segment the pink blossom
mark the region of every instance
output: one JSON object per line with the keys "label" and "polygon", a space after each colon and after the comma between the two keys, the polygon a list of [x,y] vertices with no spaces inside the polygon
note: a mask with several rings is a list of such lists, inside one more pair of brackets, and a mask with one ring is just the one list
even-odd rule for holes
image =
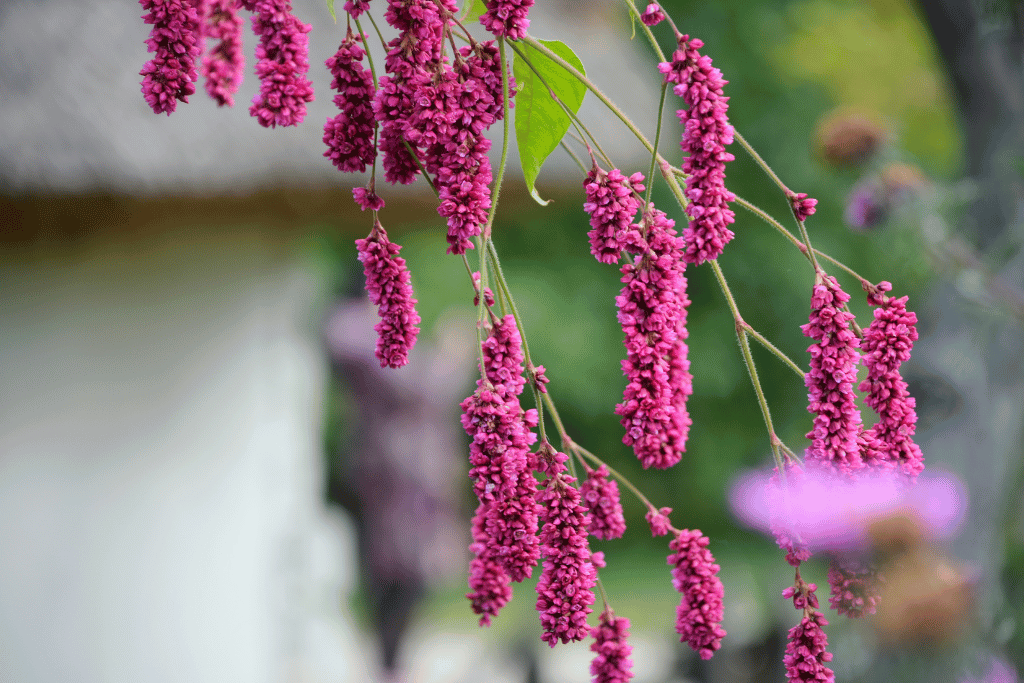
{"label": "pink blossom", "polygon": [[646,239],[634,263],[627,263],[621,269],[624,288],[616,300],[619,309],[618,318],[624,332],[627,357],[621,363],[628,382],[622,402],[615,407],[625,431],[624,443],[631,446],[644,467],[668,468],[681,459],[691,421],[685,407],[686,398],[692,391],[692,381],[686,359],[685,331],[687,299],[681,241],[676,235],[673,221],[652,206],[644,213],[639,226]]}
{"label": "pink blossom", "polygon": [[628,643],[630,622],[627,618],[614,616],[616,615],[607,607],[600,616],[599,624],[592,629],[591,634],[595,640],[589,649],[596,654],[589,669],[593,677],[593,683],[626,683],[633,677],[631,656],[632,648]]}
{"label": "pink blossom", "polygon": [[707,548],[710,540],[698,530],[683,530],[676,533],[669,546],[674,552],[667,557],[668,564],[673,565],[672,574],[674,588],[683,595],[677,610],[676,630],[681,636],[681,642],[686,642],[703,659],[710,659],[715,651],[719,649],[726,632],[721,626],[724,612],[724,587],[717,575],[720,568]]}
{"label": "pink blossom", "polygon": [[783,590],[782,597],[793,600],[794,608],[800,610],[811,608],[818,608],[819,603],[815,593],[817,589],[817,585],[813,583],[808,583],[789,587]]}
{"label": "pink blossom", "polygon": [[650,507],[645,515],[645,518],[651,529],[652,535],[654,537],[667,535],[671,529],[669,515],[673,509],[669,507],[664,507],[657,509]]}
{"label": "pink blossom", "polygon": [[344,4],[344,10],[354,18],[358,18],[363,13],[369,9],[369,0],[347,0]]}
{"label": "pink blossom", "polygon": [[797,220],[802,222],[815,213],[816,209],[817,200],[813,198],[809,198],[806,193],[791,193],[789,196],[791,207]]}
{"label": "pink blossom", "polygon": [[141,88],[144,98],[155,114],[175,112],[177,101],[188,103],[188,96],[195,92],[194,82],[198,79],[194,63],[201,51],[200,41],[201,35],[200,18],[195,0],[140,0],[143,9],[149,12],[143,16],[144,23],[153,25],[146,42],[149,52],[155,53],[154,57],[144,65],[140,73],[143,77]]}
{"label": "pink blossom", "polygon": [[837,558],[833,560],[828,572],[828,578],[830,586],[830,606],[840,614],[850,618],[860,618],[866,615],[874,614],[880,599],[879,592],[879,583],[882,579],[875,568],[855,561],[844,561]]}
{"label": "pink blossom", "polygon": [[647,5],[644,11],[640,16],[641,22],[647,26],[653,26],[665,20],[666,16],[660,5],[653,3]]}
{"label": "pink blossom", "polygon": [[787,648],[783,659],[787,672],[788,683],[807,683],[815,681],[823,683],[834,683],[835,679],[834,673],[825,665],[832,660],[832,654],[827,651],[827,638],[822,628],[829,623],[820,612],[813,611],[803,617],[800,623],[789,631]]}
{"label": "pink blossom", "polygon": [[511,580],[502,563],[493,556],[487,543],[487,534],[484,528],[486,513],[485,505],[481,504],[478,508],[473,520],[473,542],[469,547],[474,556],[470,564],[468,580],[471,591],[465,595],[471,602],[471,607],[474,613],[480,615],[480,626],[489,626],[493,617],[497,616],[503,606],[508,603],[512,595]]}
{"label": "pink blossom", "polygon": [[622,537],[626,529],[625,521],[617,482],[608,478],[609,473],[606,465],[602,464],[597,470],[588,470],[586,479],[580,487],[581,497],[590,514],[589,533],[602,540],[610,540]]}
{"label": "pink blossom", "polygon": [[205,29],[205,36],[220,41],[205,54],[202,60],[202,72],[206,79],[205,86],[207,93],[221,106],[233,106],[234,102],[233,96],[243,79],[244,67],[244,58],[242,36],[242,20],[238,12],[241,0],[209,0],[206,6]]}
{"label": "pink blossom", "polygon": [[915,399],[909,394],[908,388],[899,371],[900,366],[909,359],[914,342],[918,339],[916,314],[907,310],[907,297],[895,298],[884,295],[892,288],[890,282],[882,282],[876,288],[876,292],[868,296],[868,302],[875,307],[873,321],[865,331],[861,346],[864,354],[862,360],[868,371],[868,377],[860,383],[859,389],[866,394],[864,401],[879,415],[879,420],[871,429],[871,436],[877,439],[877,457],[898,464],[904,474],[914,480],[924,468],[922,452],[913,439],[917,419]]}
{"label": "pink blossom", "polygon": [[687,174],[685,195],[690,202],[685,209],[691,220],[683,235],[686,245],[684,259],[690,263],[697,264],[717,258],[735,234],[727,227],[736,219],[728,204],[736,197],[724,187],[725,164],[735,158],[724,149],[733,141],[734,131],[727,118],[727,100],[722,89],[726,82],[717,68],[712,67],[712,59],[697,52],[704,45],[701,40],[684,35],[678,35],[678,49],[672,54],[672,61],[659,64],[659,70],[664,74],[665,82],[676,83],[672,91],[686,102],[688,109],[678,109],[677,115],[684,128],[681,146],[688,155],[681,169]]}
{"label": "pink blossom", "polygon": [[511,40],[518,40],[525,35],[530,22],[528,16],[529,11],[535,0],[486,0],[487,11],[480,17],[480,23],[497,38],[503,36]]}
{"label": "pink blossom", "polygon": [[619,260],[621,251],[626,250],[636,253],[642,241],[638,232],[631,223],[643,201],[636,195],[644,191],[643,174],[638,172],[627,178],[617,169],[606,172],[598,166],[596,160],[584,181],[586,197],[584,209],[590,217],[591,229],[588,233],[592,253],[597,260],[603,263],[614,263]]}
{"label": "pink blossom", "polygon": [[537,498],[542,507],[543,526],[541,532],[542,553],[544,557],[543,569],[537,586],[537,599],[536,606],[544,632],[540,638],[553,647],[558,640],[564,643],[581,640],[591,632],[586,620],[595,599],[593,591],[596,581],[596,571],[592,563],[587,533],[590,521],[586,508],[581,502],[579,490],[574,486],[575,479],[565,471],[566,454],[554,453],[546,467],[549,476],[541,486]]}
{"label": "pink blossom", "polygon": [[399,368],[407,364],[409,351],[413,348],[419,331],[420,317],[414,307],[416,303],[410,282],[410,276],[404,259],[397,255],[401,247],[389,241],[387,234],[380,222],[376,221],[368,238],[356,240],[359,260],[363,263],[367,290],[371,302],[377,306],[381,321],[375,326],[378,336],[376,355],[383,367]]}
{"label": "pink blossom", "polygon": [[376,126],[371,103],[375,92],[371,72],[361,65],[366,52],[361,45],[362,37],[354,34],[349,29],[336,54],[327,60],[326,65],[334,77],[330,86],[337,92],[333,101],[339,112],[335,117],[328,119],[324,127],[323,140],[328,149],[323,153],[342,172],[365,172],[367,165],[372,164],[376,156],[374,137]]}
{"label": "pink blossom", "polygon": [[813,289],[809,322],[801,327],[804,335],[816,341],[807,349],[811,356],[809,371],[805,374],[805,383],[808,389],[809,411],[815,414],[814,429],[806,435],[813,441],[806,457],[812,462],[825,464],[849,475],[862,466],[858,437],[861,427],[861,415],[856,403],[854,384],[856,380],[859,342],[850,325],[854,315],[841,309],[850,297],[841,290],[835,278],[820,272]]}
{"label": "pink blossom", "polygon": [[302,122],[306,113],[306,104],[314,99],[313,83],[305,76],[309,69],[308,56],[308,33],[312,27],[298,20],[292,13],[289,0],[241,0],[243,7],[255,13],[252,19],[252,30],[260,38],[256,51],[257,62],[255,70],[261,84],[260,91],[254,98],[249,111],[263,127],[295,126]]}
{"label": "pink blossom", "polygon": [[384,200],[377,195],[370,187],[358,187],[353,189],[353,196],[355,201],[363,211],[370,209],[371,210],[378,211],[386,206]]}

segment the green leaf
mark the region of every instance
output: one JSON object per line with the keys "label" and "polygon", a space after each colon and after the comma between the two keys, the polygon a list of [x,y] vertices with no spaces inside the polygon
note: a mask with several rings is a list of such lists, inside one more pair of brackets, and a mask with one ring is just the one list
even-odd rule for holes
{"label": "green leaf", "polygon": [[333,19],[335,24],[337,24],[337,18],[334,5],[336,0],[326,0],[327,7]]}
{"label": "green leaf", "polygon": [[461,17],[460,22],[464,24],[475,21],[486,11],[486,6],[483,0],[467,0],[463,17]]}
{"label": "green leaf", "polygon": [[[543,206],[549,204],[536,192],[535,183],[543,163],[558,145],[571,124],[571,118],[551,96],[551,91],[574,113],[578,112],[586,92],[586,87],[551,59],[527,44],[520,42],[519,47],[524,59],[517,53],[512,67],[518,90],[515,106],[515,128],[520,159],[527,186],[532,197]],[[561,42],[540,40],[542,44],[569,63],[585,75],[583,64],[568,46]]]}

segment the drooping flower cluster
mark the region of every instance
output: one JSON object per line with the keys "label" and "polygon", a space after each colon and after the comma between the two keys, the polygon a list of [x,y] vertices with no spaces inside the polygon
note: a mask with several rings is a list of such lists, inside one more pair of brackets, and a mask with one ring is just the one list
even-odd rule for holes
{"label": "drooping flower cluster", "polygon": [[681,257],[683,243],[674,230],[674,222],[652,206],[644,212],[639,228],[645,239],[634,263],[628,263],[621,267],[623,288],[617,299],[619,321],[624,333],[627,356],[621,364],[628,381],[623,400],[615,409],[625,430],[624,443],[632,446],[644,467],[668,468],[681,459],[691,422],[685,403],[692,390],[692,380],[686,355],[686,281]]}
{"label": "drooping flower cluster", "polygon": [[828,573],[830,588],[829,605],[840,614],[852,618],[860,618],[866,615],[874,614],[880,599],[878,584],[881,578],[876,569],[858,562],[836,559],[831,563]]}
{"label": "drooping flower cluster", "polygon": [[588,233],[592,253],[597,260],[603,263],[615,263],[619,260],[621,252],[628,249],[635,250],[641,241],[639,234],[631,224],[642,202],[638,195],[644,191],[644,175],[638,171],[627,178],[618,168],[606,173],[595,161],[584,181],[586,197],[584,209],[589,215],[592,228]]}
{"label": "drooping flower cluster", "polygon": [[685,260],[696,265],[717,258],[735,234],[728,227],[736,219],[728,204],[736,198],[725,186],[725,164],[735,158],[724,149],[733,141],[734,131],[727,118],[727,98],[723,92],[724,80],[719,69],[713,67],[711,58],[698,52],[704,42],[681,34],[678,38],[678,49],[672,54],[672,61],[658,64],[666,82],[674,83],[673,92],[685,101],[689,108],[677,110],[678,119],[685,126],[681,146],[689,155],[681,168],[687,175],[685,194],[690,203],[685,207],[691,221],[683,234],[686,243]]}
{"label": "drooping flower cluster", "polygon": [[480,23],[496,37],[505,37],[511,40],[518,40],[525,35],[530,22],[528,16],[529,11],[535,0],[486,0],[486,10],[480,18]]}
{"label": "drooping flower cluster", "polygon": [[363,13],[369,9],[369,0],[346,0],[343,7],[345,11],[351,15],[354,19],[359,17]]}
{"label": "drooping flower cluster", "polygon": [[854,387],[859,359],[857,338],[850,325],[854,315],[841,309],[850,297],[842,291],[834,277],[821,273],[817,278],[812,292],[810,322],[801,327],[804,335],[816,341],[807,349],[811,356],[809,371],[804,375],[809,394],[809,411],[815,414],[813,430],[806,435],[813,442],[807,453],[807,460],[816,464],[827,465],[842,473],[849,474],[863,466],[857,437],[861,430],[861,415],[856,403]]}
{"label": "drooping flower cluster", "polygon": [[337,168],[345,172],[365,171],[368,164],[372,164],[376,155],[373,139],[376,123],[373,117],[372,102],[374,91],[371,73],[361,65],[366,52],[361,45],[362,37],[353,34],[350,28],[336,54],[325,62],[333,76],[331,87],[337,92],[333,101],[340,111],[334,118],[328,119],[324,127],[323,140],[327,147],[324,156],[328,157]]}
{"label": "drooping flower cluster", "polygon": [[658,509],[650,507],[645,514],[645,519],[648,523],[653,537],[663,536],[668,534],[672,527],[670,521],[669,516],[672,511],[671,507],[662,507]]}
{"label": "drooping flower cluster", "polygon": [[601,614],[599,624],[593,628],[591,633],[596,641],[589,648],[596,655],[591,662],[590,670],[593,677],[593,683],[626,683],[633,678],[631,654],[632,646],[628,644],[630,621],[626,618],[617,616],[607,607]]}
{"label": "drooping flower cluster", "polygon": [[860,346],[864,354],[862,360],[868,371],[868,377],[860,383],[859,388],[865,395],[865,401],[879,416],[878,422],[868,430],[877,441],[876,448],[886,460],[898,465],[902,473],[915,480],[924,467],[922,451],[913,439],[916,428],[916,403],[899,371],[900,365],[909,359],[913,345],[918,339],[916,314],[907,310],[907,297],[896,298],[885,296],[892,288],[891,282],[883,282],[876,286],[876,292],[868,296],[868,302],[875,307],[873,321],[865,331]]}
{"label": "drooping flower cluster", "polygon": [[582,504],[579,490],[574,486],[575,478],[569,475],[564,464],[567,459],[566,454],[554,452],[546,443],[541,450],[541,466],[548,476],[538,492],[538,501],[542,506],[541,551],[544,557],[542,573],[538,582],[536,606],[544,632],[540,638],[553,647],[559,641],[563,643],[582,640],[591,632],[586,620],[595,600],[596,571],[592,563],[587,533],[590,522],[586,507]]}
{"label": "drooping flower cluster", "polygon": [[625,520],[618,487],[616,482],[608,478],[609,473],[606,464],[601,464],[597,470],[588,470],[586,479],[580,487],[581,498],[590,515],[589,533],[602,540],[610,540],[622,537],[626,529]]}
{"label": "drooping flower cluster", "polygon": [[154,57],[144,65],[140,73],[143,77],[141,88],[146,101],[156,114],[174,112],[178,101],[187,103],[189,95],[195,92],[194,84],[198,77],[194,62],[201,52],[201,21],[195,0],[139,0],[142,6],[148,13],[143,16],[144,23],[153,25],[146,41],[149,52],[155,53]]}
{"label": "drooping flower cluster", "polygon": [[809,197],[806,193],[791,193],[789,196],[791,207],[797,220],[801,222],[805,221],[809,216],[814,214],[816,210],[817,200]]}
{"label": "drooping flower cluster", "polygon": [[303,121],[306,113],[306,104],[314,99],[313,83],[305,76],[309,69],[308,56],[308,36],[311,26],[302,22],[291,13],[291,3],[287,0],[242,0],[243,6],[253,12],[252,27],[259,40],[256,52],[257,61],[255,72],[260,81],[260,91],[254,98],[249,112],[265,127],[294,126]]}
{"label": "drooping flower cluster", "polygon": [[827,651],[828,641],[822,627],[828,625],[827,621],[821,613],[812,609],[803,617],[800,623],[789,631],[787,648],[783,659],[787,674],[788,683],[808,683],[813,682],[834,683],[835,679],[834,673],[825,665],[832,660],[832,654]]}
{"label": "drooping flower cluster", "polygon": [[407,364],[409,351],[413,348],[419,331],[420,316],[416,313],[409,272],[404,259],[397,255],[401,247],[389,241],[386,231],[378,220],[367,238],[356,240],[359,260],[363,263],[367,290],[371,302],[377,306],[380,319],[375,328],[378,334],[376,353],[382,367],[398,368]]}
{"label": "drooping flower cluster", "polygon": [[698,530],[684,530],[676,533],[669,546],[674,552],[667,557],[668,564],[673,565],[672,574],[674,588],[683,595],[677,610],[676,630],[681,636],[681,642],[685,642],[703,659],[710,659],[715,651],[719,649],[726,632],[721,626],[724,613],[724,587],[717,575],[720,568],[708,549],[709,539]]}
{"label": "drooping flower cluster", "polygon": [[204,36],[220,41],[202,57],[202,69],[207,93],[221,106],[234,106],[234,96],[243,78],[244,60],[242,33],[243,20],[239,15],[240,0],[207,0]]}

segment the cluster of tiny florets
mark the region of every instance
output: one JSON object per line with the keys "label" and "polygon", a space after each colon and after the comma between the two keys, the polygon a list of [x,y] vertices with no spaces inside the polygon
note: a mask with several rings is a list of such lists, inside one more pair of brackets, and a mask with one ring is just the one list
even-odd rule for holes
{"label": "cluster of tiny florets", "polygon": [[265,127],[292,126],[302,123],[306,113],[306,104],[314,99],[312,83],[306,76],[308,69],[308,34],[312,27],[302,22],[291,13],[291,4],[286,0],[242,0],[242,5],[253,12],[252,27],[259,40],[256,52],[257,62],[255,71],[260,81],[260,91],[254,98],[249,112]]}
{"label": "cluster of tiny florets", "polygon": [[724,587],[717,575],[720,568],[708,549],[709,539],[698,530],[683,530],[676,533],[669,546],[674,552],[667,557],[668,564],[673,565],[672,574],[674,588],[683,595],[677,611],[676,631],[681,635],[681,641],[686,643],[703,659],[710,659],[720,647],[722,638],[727,634],[721,626],[724,613]]}
{"label": "cluster of tiny florets", "polygon": [[685,260],[697,264],[717,258],[735,234],[727,226],[735,221],[734,213],[728,206],[736,197],[725,188],[725,164],[735,158],[724,149],[733,141],[734,131],[726,116],[728,99],[723,92],[724,80],[719,69],[713,67],[711,58],[698,52],[703,45],[701,40],[681,34],[671,61],[658,65],[666,81],[675,84],[673,92],[685,101],[689,108],[677,110],[678,119],[685,126],[681,147],[688,155],[681,169],[687,174],[685,194],[689,202],[685,209],[691,220],[683,235],[686,243]]}
{"label": "cluster of tiny florets", "polygon": [[860,618],[866,615],[874,614],[880,600],[878,583],[882,579],[874,568],[854,562],[837,559],[829,566],[828,579],[830,586],[830,606],[840,614],[852,618]]}
{"label": "cluster of tiny florets", "polygon": [[644,12],[640,15],[641,22],[647,26],[654,26],[666,19],[666,15],[659,5],[655,3],[651,3],[646,6]]}
{"label": "cluster of tiny florets", "polygon": [[234,106],[234,96],[242,80],[244,71],[244,58],[242,36],[243,21],[239,14],[240,0],[209,0],[206,9],[204,36],[220,41],[202,57],[202,69],[207,93],[221,106]]}
{"label": "cluster of tiny florets", "polygon": [[480,16],[480,23],[496,37],[505,37],[511,40],[518,40],[525,35],[530,22],[528,16],[529,11],[535,0],[486,0],[486,11]]}
{"label": "cluster of tiny florets", "polygon": [[189,95],[195,92],[194,84],[198,77],[195,67],[195,60],[200,55],[201,25],[197,4],[191,0],[139,0],[146,13],[143,17],[144,22],[153,26],[146,42],[149,52],[156,53],[140,72],[143,77],[141,87],[145,100],[156,114],[174,112],[178,101],[187,103]]}
{"label": "cluster of tiny florets", "polygon": [[363,13],[369,9],[369,0],[347,0],[344,4],[343,9],[354,19],[359,17]]}
{"label": "cluster of tiny florets", "polygon": [[586,620],[595,600],[596,571],[592,563],[587,535],[590,522],[586,507],[582,504],[579,490],[574,486],[575,478],[567,474],[564,462],[568,457],[563,453],[554,453],[546,468],[548,476],[538,493],[538,501],[542,506],[541,550],[544,557],[542,573],[538,582],[536,606],[544,632],[540,638],[553,647],[559,641],[563,643],[582,640],[591,632]]}
{"label": "cluster of tiny florets", "polygon": [[617,299],[619,321],[624,333],[627,356],[621,364],[628,381],[622,402],[615,407],[625,431],[624,443],[631,445],[644,467],[668,468],[681,459],[691,422],[685,406],[686,399],[692,392],[692,379],[686,359],[685,329],[687,300],[682,253],[682,241],[676,234],[673,221],[652,207],[645,212],[639,228],[646,239],[634,263],[627,263],[621,268],[623,288]]}
{"label": "cluster of tiny florets", "polygon": [[869,431],[878,442],[876,446],[882,457],[900,467],[902,472],[913,479],[924,469],[923,454],[913,439],[917,419],[915,399],[909,394],[908,388],[899,371],[901,365],[910,358],[912,348],[918,337],[916,315],[906,309],[907,297],[893,298],[884,294],[892,289],[890,283],[882,282],[876,288],[876,292],[867,298],[874,309],[874,319],[865,331],[860,346],[863,353],[862,361],[868,371],[868,377],[860,383],[859,388],[865,395],[865,403],[878,413],[879,420]]}
{"label": "cluster of tiny florets", "polygon": [[813,610],[808,615],[803,617],[800,623],[789,631],[787,646],[783,661],[787,672],[788,683],[834,683],[835,677],[833,672],[825,665],[832,660],[832,654],[827,651],[828,642],[822,627],[829,624],[821,613]]}
{"label": "cluster of tiny florets", "polygon": [[816,210],[817,200],[809,197],[806,193],[790,193],[789,198],[791,207],[797,220],[801,222],[805,221],[809,216],[814,214]]}
{"label": "cluster of tiny florets", "polygon": [[420,316],[416,313],[409,272],[404,259],[398,256],[400,246],[389,241],[387,233],[377,220],[368,238],[355,240],[359,259],[363,264],[367,290],[371,302],[378,307],[378,314],[381,319],[375,328],[378,334],[376,355],[382,367],[398,368],[407,364],[409,351],[413,348],[419,331]]}
{"label": "cluster of tiny florets", "polygon": [[626,683],[633,678],[631,654],[632,646],[628,644],[630,622],[627,618],[615,616],[607,607],[600,617],[599,624],[593,628],[591,633],[595,641],[590,647],[595,656],[591,663],[590,670],[593,677],[593,683]]}
{"label": "cluster of tiny florets", "polygon": [[324,127],[323,140],[327,147],[324,156],[328,157],[336,167],[345,172],[365,171],[368,164],[372,164],[376,155],[373,138],[376,125],[371,104],[374,93],[371,73],[360,64],[366,53],[361,44],[361,36],[353,35],[350,29],[335,55],[327,60],[326,65],[333,75],[331,86],[337,93],[333,101],[340,111],[335,117],[328,119]]}
{"label": "cluster of tiny florets", "polygon": [[856,403],[854,387],[856,380],[859,342],[850,325],[854,315],[842,309],[850,297],[839,286],[835,278],[822,273],[813,289],[809,322],[801,327],[804,335],[816,341],[807,349],[811,356],[809,371],[804,375],[809,399],[808,410],[815,414],[814,427],[806,436],[813,441],[806,457],[817,464],[827,464],[841,472],[850,473],[863,466],[857,437],[861,430],[861,415]]}
{"label": "cluster of tiny florets", "polygon": [[603,263],[614,263],[618,261],[623,250],[635,250],[641,242],[639,232],[631,224],[642,202],[638,195],[644,191],[644,175],[638,171],[627,178],[618,168],[605,173],[595,162],[584,181],[586,197],[584,209],[590,216],[591,229],[588,233],[592,253],[597,260]]}
{"label": "cluster of tiny florets", "polygon": [[622,537],[626,529],[624,515],[617,483],[609,478],[609,472],[606,464],[602,464],[595,470],[589,470],[586,478],[580,487],[581,497],[590,514],[589,533],[602,540],[610,540]]}

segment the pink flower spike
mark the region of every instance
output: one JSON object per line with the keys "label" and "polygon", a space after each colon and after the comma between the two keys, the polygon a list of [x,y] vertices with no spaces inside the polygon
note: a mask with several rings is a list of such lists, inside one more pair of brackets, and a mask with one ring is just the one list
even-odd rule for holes
{"label": "pink flower spike", "polygon": [[623,250],[638,254],[643,247],[643,241],[638,230],[631,224],[642,202],[635,194],[644,192],[643,174],[638,172],[627,178],[617,168],[605,173],[595,162],[584,181],[586,200],[583,208],[590,217],[591,229],[588,233],[591,252],[597,260],[603,263],[617,263]]}
{"label": "pink flower spike", "polygon": [[308,34],[312,27],[298,20],[291,12],[292,7],[288,0],[241,0],[243,7],[253,12],[252,30],[261,39],[256,50],[257,63],[255,70],[261,84],[260,91],[254,98],[249,111],[263,127],[295,126],[302,122],[306,113],[306,104],[314,99],[313,83],[305,76],[309,69],[308,56]]}
{"label": "pink flower spike", "polygon": [[672,508],[667,507],[663,507],[656,511],[652,506],[645,515],[646,520],[650,526],[653,538],[654,537],[667,535],[671,529],[671,526],[669,518]]}
{"label": "pink flower spike", "polygon": [[145,100],[156,114],[174,112],[178,101],[187,103],[189,95],[195,92],[194,82],[199,78],[194,65],[201,52],[201,29],[197,3],[192,0],[140,0],[143,9],[149,12],[143,16],[144,23],[153,25],[146,42],[149,52],[155,53],[154,57],[144,65],[140,73],[143,77],[141,88]]}
{"label": "pink flower spike", "polygon": [[806,683],[811,682],[834,683],[835,679],[834,673],[825,665],[832,660],[832,654],[827,651],[828,642],[822,627],[828,624],[822,614],[812,610],[808,616],[804,616],[799,624],[789,631],[788,642],[783,661],[786,667],[788,683]]}
{"label": "pink flower spike", "polygon": [[528,16],[529,10],[534,4],[534,0],[486,0],[487,11],[480,18],[480,23],[490,32],[497,37],[503,36],[511,40],[518,40],[525,35],[530,23]]}
{"label": "pink flower spike", "polygon": [[372,108],[374,90],[371,72],[361,64],[366,52],[361,44],[363,37],[353,34],[350,29],[334,56],[325,61],[333,77],[331,86],[336,92],[333,101],[340,112],[325,122],[322,139],[328,149],[323,153],[339,170],[346,172],[363,172],[375,159],[374,133],[377,127]]}
{"label": "pink flower spike", "polygon": [[602,464],[597,470],[590,470],[580,489],[582,499],[590,514],[591,522],[589,528],[589,533],[602,540],[610,540],[622,537],[626,529],[623,510],[618,487],[616,482],[608,478],[609,473],[606,465]]}
{"label": "pink flower spike", "polygon": [[378,196],[369,188],[361,187],[353,188],[353,196],[355,201],[363,211],[368,210],[378,211],[386,206],[384,200]]}
{"label": "pink flower spike", "polygon": [[829,567],[828,579],[830,586],[830,606],[840,614],[849,618],[858,618],[874,614],[880,600],[879,583],[882,578],[875,569],[855,561],[846,561],[836,558]]}
{"label": "pink flower spike", "polygon": [[667,557],[668,564],[673,565],[672,574],[674,588],[682,594],[682,600],[677,609],[676,631],[681,635],[681,642],[686,642],[702,659],[709,660],[721,645],[721,640],[727,635],[721,624],[724,613],[724,587],[717,575],[720,568],[707,548],[710,540],[698,530],[682,530],[670,541],[669,548],[675,552]]}
{"label": "pink flower spike", "polygon": [[841,309],[850,297],[840,289],[838,282],[831,276],[820,273],[812,290],[810,322],[800,327],[804,335],[815,341],[808,349],[811,357],[809,370],[805,376],[809,402],[808,411],[815,414],[813,430],[806,435],[813,442],[807,453],[808,462],[823,464],[845,474],[851,474],[863,466],[858,439],[861,429],[861,414],[856,402],[854,386],[856,381],[859,341],[849,325],[855,316]]}
{"label": "pink flower spike", "polygon": [[593,683],[626,683],[633,678],[631,654],[633,648],[628,643],[630,622],[627,618],[614,616],[613,612],[607,608],[602,612],[598,626],[592,629],[591,634],[595,640],[589,649],[596,654],[591,663],[590,670],[593,677]]}
{"label": "pink flower spike", "polygon": [[687,175],[685,194],[690,201],[685,210],[691,219],[684,233],[686,262],[696,264],[716,259],[735,234],[728,227],[736,218],[729,205],[736,197],[724,187],[725,164],[735,158],[724,149],[733,142],[734,132],[726,114],[728,97],[724,96],[723,87],[726,83],[718,69],[712,67],[712,59],[697,52],[704,45],[701,40],[681,34],[678,38],[678,49],[673,53],[671,62],[662,62],[658,67],[667,82],[675,83],[674,93],[685,101],[689,108],[677,110],[677,115],[684,128],[681,148],[690,155],[685,159],[682,169]]}
{"label": "pink flower spike", "polygon": [[465,595],[471,602],[471,608],[475,614],[480,615],[480,626],[489,626],[492,618],[497,616],[501,609],[512,597],[511,581],[502,563],[493,557],[486,542],[487,534],[485,528],[486,506],[482,503],[478,508],[472,523],[473,542],[470,546],[470,551],[475,555],[470,564],[468,580],[471,591]]}
{"label": "pink flower spike", "polygon": [[655,3],[647,4],[647,6],[640,17],[642,23],[650,27],[655,25],[666,19],[666,15],[659,5]]}
{"label": "pink flower spike", "polygon": [[205,36],[220,41],[202,58],[202,73],[206,79],[205,86],[207,93],[221,106],[233,106],[234,101],[233,97],[242,81],[244,70],[244,59],[242,35],[243,21],[239,15],[240,0],[209,0],[206,6],[205,27]]}
{"label": "pink flower spike", "polygon": [[407,364],[409,351],[414,347],[419,330],[420,317],[416,311],[409,273],[404,259],[398,256],[401,247],[389,241],[387,234],[378,220],[367,238],[356,240],[359,260],[363,263],[367,290],[371,302],[377,306],[381,321],[375,326],[378,336],[376,355],[383,367],[399,368]]}

